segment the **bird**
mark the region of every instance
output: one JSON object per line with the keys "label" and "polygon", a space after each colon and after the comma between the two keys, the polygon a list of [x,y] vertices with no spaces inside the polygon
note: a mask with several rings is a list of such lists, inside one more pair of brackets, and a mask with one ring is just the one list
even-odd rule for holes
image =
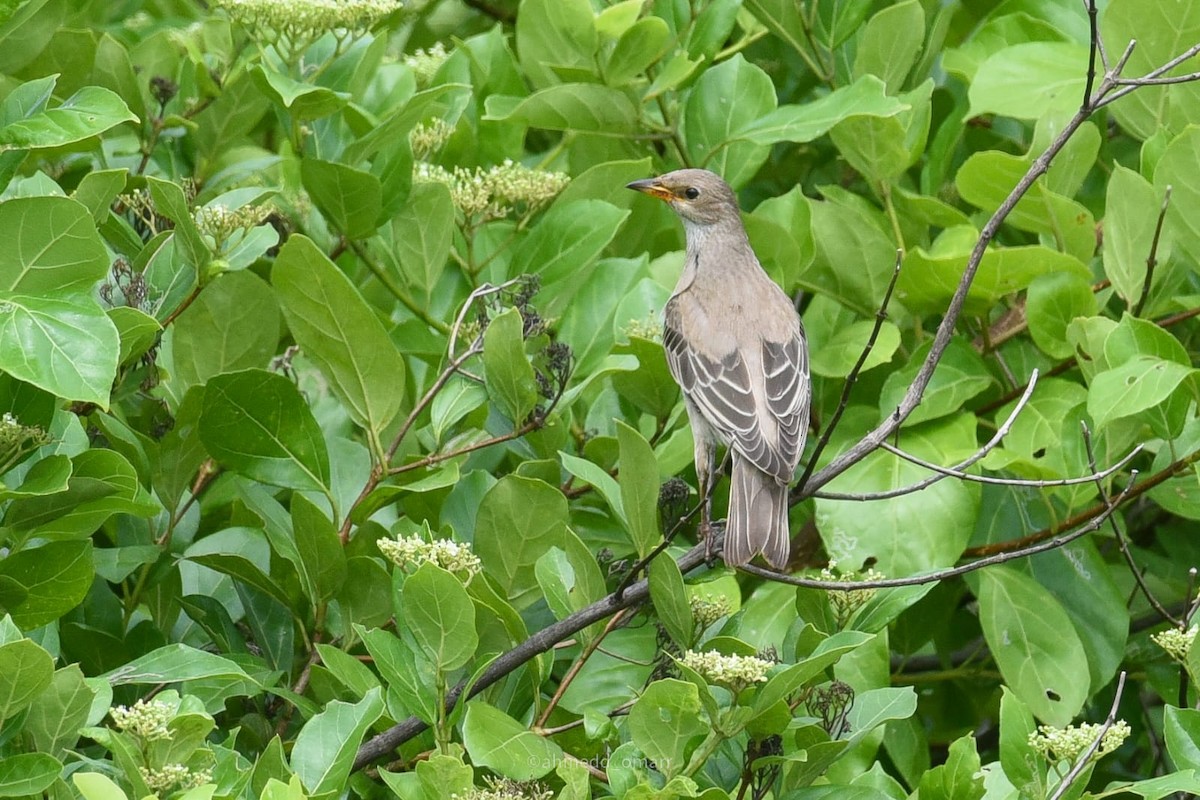
{"label": "bird", "polygon": [[730,494],[722,558],[731,567],[746,565],[759,553],[775,569],[785,569],[790,553],[788,490],[805,445],[811,401],[808,351],[803,326],[795,305],[762,267],[748,240],[734,191],[720,176],[708,170],[687,168],[626,184],[628,188],[665,201],[682,220],[686,241],[685,264],[677,285],[664,308],[662,340],[670,372],[681,388],[694,438],[694,456],[702,511],[701,530],[709,541],[711,494],[717,444],[727,445],[730,456]]}

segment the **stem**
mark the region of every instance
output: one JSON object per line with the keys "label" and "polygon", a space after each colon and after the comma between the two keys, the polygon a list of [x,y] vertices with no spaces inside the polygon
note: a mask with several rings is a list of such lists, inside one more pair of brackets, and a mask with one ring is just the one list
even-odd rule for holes
{"label": "stem", "polygon": [[354,240],[348,240],[350,247],[383,285],[398,300],[415,316],[427,325],[440,333],[447,334],[450,329],[448,324],[434,318],[412,298],[370,254],[361,242]]}

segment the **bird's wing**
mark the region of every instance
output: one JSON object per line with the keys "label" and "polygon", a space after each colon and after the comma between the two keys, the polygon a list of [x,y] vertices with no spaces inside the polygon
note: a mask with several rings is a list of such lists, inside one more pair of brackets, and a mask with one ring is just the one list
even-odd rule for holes
{"label": "bird's wing", "polygon": [[796,334],[783,342],[763,341],[763,360],[767,406],[778,425],[777,447],[784,461],[794,469],[802,453],[807,433],[811,396],[811,384],[809,378],[808,352],[801,327]]}
{"label": "bird's wing", "polygon": [[[791,481],[804,441],[809,401],[807,354],[799,333],[782,343],[764,342],[762,348],[765,388],[765,408],[759,408],[747,362],[736,349],[717,361],[700,354],[668,320],[664,326],[663,343],[670,369],[687,397],[703,414],[713,428],[755,466],[783,482]],[[774,418],[774,435],[768,437],[761,414]]]}

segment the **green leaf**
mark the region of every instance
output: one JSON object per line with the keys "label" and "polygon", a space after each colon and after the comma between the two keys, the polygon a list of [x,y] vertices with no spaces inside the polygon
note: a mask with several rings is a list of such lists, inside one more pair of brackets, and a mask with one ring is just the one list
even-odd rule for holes
{"label": "green leaf", "polygon": [[922,800],[980,800],[985,794],[984,778],[980,773],[981,762],[977,752],[975,739],[971,734],[967,734],[954,741],[950,746],[946,762],[934,768],[921,777],[919,792]]}
{"label": "green leaf", "polygon": [[1041,350],[1055,359],[1065,359],[1073,354],[1073,347],[1067,339],[1067,328],[1076,317],[1091,317],[1097,312],[1096,299],[1089,282],[1077,274],[1065,272],[1046,274],[1038,277],[1030,284],[1027,295],[1026,316],[1031,336]]}
{"label": "green leaf", "polygon": [[[1194,165],[1200,156],[1200,126],[1192,125],[1168,144],[1154,170],[1154,179],[1157,196],[1161,198],[1169,185],[1172,192],[1164,227],[1164,235],[1168,236],[1171,242],[1184,252],[1194,265],[1200,256],[1200,221],[1188,211],[1200,198],[1200,189],[1189,180],[1188,164]],[[1153,205],[1153,211],[1157,212],[1161,207],[1161,199]],[[1148,244],[1141,258],[1149,257]]]}
{"label": "green leaf", "polygon": [[623,422],[618,421],[617,426],[620,468],[618,480],[621,489],[622,505],[628,525],[629,535],[639,556],[645,556],[660,540],[658,504],[659,482],[657,462],[651,447],[640,433]]}
{"label": "green leaf", "polygon": [[1024,794],[1031,796],[1043,796],[1046,780],[1046,760],[1029,744],[1029,737],[1036,732],[1036,723],[1030,711],[1012,691],[1009,687],[1003,687],[1000,703],[1000,759],[1003,770],[1008,780]]}
{"label": "green leaf", "polygon": [[536,601],[536,578],[531,569],[540,557],[553,546],[564,547],[564,536],[568,515],[566,499],[558,488],[537,480],[509,475],[498,481],[484,496],[479,505],[475,523],[474,546],[483,564],[484,571],[494,580],[502,595],[520,611]]}
{"label": "green leaf", "polygon": [[653,682],[647,687],[630,710],[627,726],[633,743],[655,764],[659,772],[668,778],[680,774],[687,765],[687,760],[697,741],[709,731],[711,723],[703,718],[698,688],[692,683],[674,679],[666,679]]}
{"label": "green leaf", "polygon": [[637,110],[624,92],[601,85],[586,83],[569,83],[547,87],[526,98],[495,96],[487,97],[485,121],[516,123],[540,129],[611,134],[631,133],[637,124]]}
{"label": "green leaf", "polygon": [[541,277],[543,292],[547,297],[544,311],[551,316],[561,314],[575,291],[584,281],[589,266],[613,240],[630,212],[601,200],[578,200],[565,203],[555,203],[542,217],[530,233],[520,241],[513,252],[512,262]]}
{"label": "green leaf", "polygon": [[516,45],[522,70],[534,86],[541,87],[559,83],[555,68],[569,68],[589,73],[594,67],[593,57],[598,45],[598,39],[592,6],[587,0],[522,0],[516,19]]}
{"label": "green leaf", "polygon": [[[211,250],[205,242],[198,229],[188,199],[179,185],[159,178],[149,177],[146,180],[156,212],[166,217],[175,223],[171,238],[176,247],[176,252],[181,252],[187,265],[198,274],[206,268],[213,255]],[[189,285],[195,281],[194,276],[187,276]]]}
{"label": "green leaf", "polygon": [[1176,769],[1200,769],[1200,710],[1177,708],[1171,705],[1165,705],[1163,727],[1168,753]]}
{"label": "green leaf", "polygon": [[[90,540],[45,542],[39,546],[22,550],[0,561],[0,582],[5,588],[5,595],[15,591],[18,602],[4,602],[4,610],[16,624],[30,630],[55,621],[77,606],[85,597],[95,577]],[[0,697],[9,696],[0,690]]]}
{"label": "green leaf", "polygon": [[158,341],[163,328],[155,318],[137,309],[126,306],[119,306],[110,309],[106,312],[118,332],[120,346],[118,359],[120,365],[127,365],[146,354]]}
{"label": "green leaf", "polygon": [[290,508],[293,534],[303,570],[301,574],[309,600],[314,606],[318,606],[332,598],[342,587],[347,577],[346,555],[334,524],[323,511],[303,495],[296,495],[292,500]]}
{"label": "green leaf", "polygon": [[331,795],[341,791],[346,785],[353,767],[355,755],[364,736],[385,711],[379,688],[373,688],[359,702],[353,704],[335,700],[328,703],[322,711],[308,720],[297,736],[291,754],[291,761],[296,774],[302,781],[310,796]]}
{"label": "green leaf", "polygon": [[[1189,42],[1200,40],[1200,4],[1187,0],[1169,8],[1154,4],[1147,5],[1136,0],[1112,0],[1104,9],[1101,18],[1100,36],[1104,42],[1120,42],[1119,49],[1132,40],[1137,41],[1122,74],[1139,77],[1158,68],[1181,53]],[[1148,139],[1161,131],[1180,132],[1189,124],[1200,121],[1200,95],[1193,84],[1144,86],[1112,106],[1113,114],[1119,125],[1138,139]],[[1184,75],[1196,69],[1190,59],[1163,73],[1163,77]]]}
{"label": "green leaf", "polygon": [[438,717],[438,692],[434,682],[433,665],[411,649],[413,645],[382,629],[366,630],[356,627],[382,678],[387,685],[389,694],[389,706],[393,705],[393,694],[405,714],[414,714],[431,726]]}
{"label": "green leaf", "polygon": [[266,367],[278,349],[282,321],[278,303],[269,286],[257,275],[247,270],[224,275],[210,283],[174,322],[170,332],[174,370],[172,378],[180,383],[175,393],[181,397],[190,386],[203,384],[216,375],[247,369]]}
{"label": "green leaf", "polygon": [[62,769],[62,765],[57,758],[45,753],[23,753],[0,758],[0,797],[21,797],[40,794],[46,790],[57,780]]}
{"label": "green leaf", "polygon": [[426,655],[441,673],[467,665],[479,644],[475,628],[475,607],[461,582],[447,571],[427,562],[405,580],[403,590],[403,612],[407,627]]}
{"label": "green leaf", "polygon": [[1050,113],[1072,113],[1082,105],[1087,72],[1088,50],[1083,44],[1058,42],[1028,42],[1014,45],[1000,50],[982,63],[969,89],[970,107],[969,116],[992,114],[1033,121]]}
{"label": "green leaf", "polygon": [[809,655],[793,664],[788,665],[771,675],[754,698],[754,710],[756,714],[764,713],[773,705],[802,689],[817,677],[823,679],[827,668],[838,662],[842,656],[856,649],[872,639],[873,635],[858,631],[841,631],[822,640]]}
{"label": "green leaf", "polygon": [[775,110],[777,101],[774,87],[766,73],[739,54],[705,71],[694,85],[685,104],[681,131],[691,162],[717,172],[734,188],[740,188],[756,173],[769,155],[770,147],[740,138],[738,133],[760,118]]}
{"label": "green leaf", "polygon": [[107,89],[95,86],[87,86],[78,91],[56,108],[42,111],[0,127],[0,153],[14,149],[34,149],[58,147],[82,141],[101,134],[124,122],[135,122],[139,119],[132,113],[119,96]]}
{"label": "green leaf", "polygon": [[72,471],[71,460],[64,455],[56,454],[44,458],[33,464],[25,475],[18,488],[8,489],[0,485],[0,501],[48,495],[67,491]]}
{"label": "green leaf", "polygon": [[888,94],[897,94],[903,88],[904,82],[924,44],[925,32],[925,14],[919,0],[905,0],[899,3],[885,7],[876,13],[860,30],[853,70],[856,79],[869,75],[880,77],[886,83]]}
{"label": "green leaf", "polygon": [[865,176],[877,182],[889,181],[898,177],[922,156],[929,129],[931,113],[931,95],[934,85],[932,80],[927,80],[917,88],[901,96],[900,101],[906,106],[906,110],[888,117],[858,115],[841,121],[831,131],[831,138],[839,151],[853,167]]}
{"label": "green leaf", "polygon": [[[38,695],[50,685],[54,674],[53,660],[46,650],[30,639],[21,639],[0,645],[0,720],[7,720],[30,706]],[[41,623],[35,623],[32,627],[39,627]]]}
{"label": "green leaf", "polygon": [[[905,256],[897,286],[897,296],[908,308],[921,313],[932,313],[945,307],[961,279],[977,234],[974,230],[959,228],[944,232],[929,250],[919,247],[910,249]],[[1069,271],[1087,279],[1090,275],[1085,265],[1075,258],[1039,245],[990,248],[983,257],[969,291],[964,312],[969,315],[985,314],[1003,297],[1026,287],[1039,275],[1060,271]]]}
{"label": "green leaf", "polygon": [[19,294],[42,295],[47,292],[61,299],[64,295],[86,293],[108,274],[109,259],[103,243],[86,208],[76,201],[60,197],[23,197],[0,203],[0,230],[17,232],[6,247],[0,249],[0,290]]}
{"label": "green leaf", "polygon": [[1054,596],[1032,579],[1008,567],[1002,566],[977,572],[980,623],[988,644],[1006,683],[1040,720],[1047,724],[1059,727],[1067,725],[1079,712],[1088,695],[1087,681],[1079,679],[1087,673],[1086,655],[1069,619]]}
{"label": "green leaf", "polygon": [[101,676],[113,686],[175,683],[213,678],[230,678],[254,683],[253,679],[239,666],[230,659],[182,644],[169,644],[145,654]]}
{"label": "green leaf", "polygon": [[414,185],[405,205],[392,220],[390,229],[395,257],[408,284],[417,289],[417,295],[428,304],[434,299],[434,292],[445,269],[453,241],[455,212],[448,188],[440,183],[419,183]]}
{"label": "green leaf", "polygon": [[[842,564],[860,564],[869,558],[877,559],[877,569],[889,576],[909,576],[924,570],[955,564],[968,542],[979,507],[979,485],[956,481],[941,481],[919,492],[872,502],[872,514],[864,514],[861,501],[817,499],[815,520],[830,557]],[[827,486],[830,492],[860,493],[896,489],[928,478],[928,471],[890,454],[878,451],[850,468]],[[974,419],[967,414],[954,419],[923,427],[900,438],[899,447],[935,463],[952,464],[977,448]]]}
{"label": "green leaf", "polygon": [[305,401],[293,383],[283,376],[261,370],[246,370],[214,377],[207,383],[199,426],[200,438],[211,455],[220,462],[250,478],[274,485],[302,489],[320,490],[329,484],[329,458],[321,431]]}
{"label": "green leaf", "polygon": [[301,176],[304,188],[335,229],[350,239],[364,239],[374,234],[382,211],[382,187],[378,178],[371,174],[339,163],[307,158],[301,160]]}
{"label": "green leaf", "polygon": [[405,363],[373,310],[363,299],[349,279],[306,237],[293,235],[281,250],[272,271],[272,279],[290,330],[307,355],[317,364],[356,422],[377,435],[395,418],[404,400]]}
{"label": "green leaf", "polygon": [[670,42],[670,29],[665,21],[657,17],[647,17],[639,20],[622,33],[609,57],[604,69],[605,80],[611,86],[623,86],[643,74],[646,68],[658,61],[667,52]]}
{"label": "green leaf", "polygon": [[691,647],[694,642],[695,624],[681,573],[674,560],[665,554],[661,554],[651,562],[648,572],[650,595],[655,610],[664,627],[681,652]]}
{"label": "green leaf", "polygon": [[443,389],[436,394],[430,406],[430,419],[431,429],[437,442],[443,442],[447,433],[459,422],[473,411],[486,403],[488,399],[487,389],[474,381],[456,376],[448,381]]}
{"label": "green leaf", "polygon": [[1105,207],[1103,247],[1104,271],[1119,295],[1131,307],[1137,302],[1143,290],[1147,265],[1162,197],[1149,182],[1136,172],[1117,164],[1108,182]]}
{"label": "green leaf", "polygon": [[118,363],[120,344],[116,327],[95,302],[89,299],[74,301],[41,296],[0,294],[0,370],[65,399],[95,403],[107,409]]}
{"label": "green leaf", "polygon": [[127,796],[118,785],[105,775],[97,772],[75,772],[70,778],[85,800],[128,800]]}
{"label": "green leaf", "polygon": [[518,309],[509,309],[490,321],[484,334],[483,359],[486,372],[486,385],[489,396],[506,417],[516,426],[522,425],[533,410],[538,398],[534,369],[525,354],[523,335],[523,319]]}
{"label": "green leaf", "polygon": [[295,120],[302,121],[318,119],[332,114],[345,106],[350,99],[350,94],[298,81],[272,68],[257,65],[251,68],[250,73],[257,87],[278,105],[293,115]]}
{"label": "green leaf", "polygon": [[860,116],[879,117],[892,117],[907,109],[906,105],[895,97],[888,96],[885,84],[875,75],[863,75],[847,86],[841,87],[811,103],[800,105],[785,105],[756,119],[737,131],[736,137],[758,144],[767,145],[784,141],[802,143],[818,139],[843,120]]}
{"label": "green leaf", "polygon": [[[994,379],[977,351],[961,337],[955,337],[947,346],[929,382],[920,404],[907,419],[908,424],[954,415],[962,411],[964,404],[993,385]],[[881,417],[893,413],[899,405],[921,367],[930,348],[926,345],[916,349],[905,367],[888,376],[879,395],[879,410]]]}
{"label": "green leaf", "polygon": [[1102,428],[1112,421],[1126,417],[1156,406],[1166,400],[1181,383],[1194,375],[1195,370],[1177,363],[1154,356],[1139,356],[1114,368],[1098,374],[1094,377],[1088,392],[1088,411],[1098,428]]}
{"label": "green leaf", "polygon": [[564,756],[559,746],[548,739],[537,735],[505,713],[482,701],[474,700],[468,704],[463,726],[463,743],[474,764],[485,767],[513,780],[526,781],[539,778],[554,770]]}

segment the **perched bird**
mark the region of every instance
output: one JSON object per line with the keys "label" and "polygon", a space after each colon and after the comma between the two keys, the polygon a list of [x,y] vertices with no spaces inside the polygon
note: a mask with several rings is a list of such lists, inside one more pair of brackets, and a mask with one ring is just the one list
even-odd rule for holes
{"label": "perched bird", "polygon": [[628,188],[665,200],[682,219],[686,237],[685,267],[664,312],[663,343],[671,373],[682,388],[695,442],[695,464],[704,511],[701,528],[706,533],[717,442],[729,445],[731,455],[731,487],[723,557],[730,566],[744,565],[760,552],[773,567],[784,568],[789,557],[788,490],[806,440],[811,395],[807,347],[801,322],[793,303],[763,270],[748,241],[733,190],[716,174],[702,169],[684,169],[628,184]]}

